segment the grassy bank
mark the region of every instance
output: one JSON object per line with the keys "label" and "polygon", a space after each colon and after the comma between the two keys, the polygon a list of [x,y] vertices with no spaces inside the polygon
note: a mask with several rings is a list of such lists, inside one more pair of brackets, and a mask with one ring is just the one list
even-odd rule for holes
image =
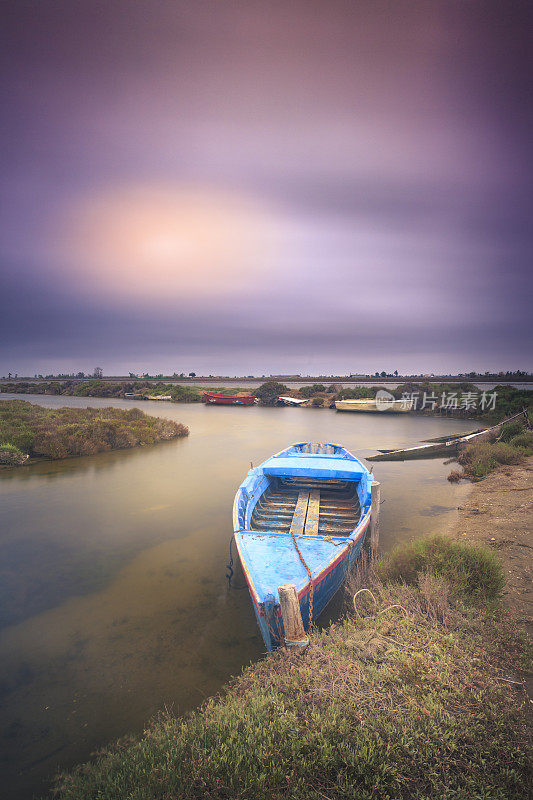
{"label": "grassy bank", "polygon": [[516,465],[524,462],[527,457],[533,454],[533,431],[526,427],[526,423],[520,419],[503,426],[501,434],[495,434],[492,441],[481,442],[463,446],[457,458],[458,463],[462,466],[462,471],[453,470],[447,478],[453,482],[462,479],[478,480],[489,474],[502,465]]}
{"label": "grassy bank", "polygon": [[301,655],[282,650],[244,670],[221,697],[209,700],[200,710],[181,720],[167,713],[154,720],[142,736],[128,738],[101,752],[94,761],[60,777],[56,787],[60,800],[160,800],[175,799],[320,800],[391,798],[508,800],[529,797],[528,732],[518,674],[528,658],[526,641],[499,604],[504,575],[492,552],[436,538],[397,550],[384,564],[364,579],[364,588],[355,591],[344,621],[312,635],[310,647]]}
{"label": "grassy bank", "polygon": [[182,436],[188,435],[188,427],[173,421],[152,417],[135,408],[127,410],[111,408],[98,409],[92,408],[71,408],[49,409],[20,400],[0,401],[0,463],[7,465],[16,465],[24,462],[29,457],[41,457],[59,459],[70,456],[89,455],[104,451],[152,444]]}

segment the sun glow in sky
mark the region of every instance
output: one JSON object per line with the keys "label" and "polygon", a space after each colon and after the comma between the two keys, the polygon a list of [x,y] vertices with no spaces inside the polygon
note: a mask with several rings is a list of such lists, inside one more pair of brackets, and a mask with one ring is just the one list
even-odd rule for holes
{"label": "sun glow in sky", "polygon": [[48,245],[53,255],[52,264],[61,270],[64,279],[98,295],[113,295],[123,301],[127,299],[173,303],[178,299],[220,296],[248,290],[249,280],[259,280],[263,272],[275,264],[275,243],[280,231],[271,212],[244,196],[190,186],[180,187],[140,186],[130,185],[91,197],[68,207],[55,223]]}

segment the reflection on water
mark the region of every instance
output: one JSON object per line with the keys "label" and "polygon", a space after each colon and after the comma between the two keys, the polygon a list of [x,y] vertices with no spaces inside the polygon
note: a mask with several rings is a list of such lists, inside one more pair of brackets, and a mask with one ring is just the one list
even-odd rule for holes
{"label": "reflection on water", "polygon": [[[2,781],[6,797],[18,800],[43,791],[57,768],[83,759],[111,739],[142,728],[149,717],[165,706],[183,713],[217,691],[228,678],[262,653],[262,644],[246,591],[227,591],[225,576],[234,492],[248,468],[293,442],[308,440],[340,442],[362,457],[376,448],[399,447],[441,434],[472,429],[472,423],[421,417],[344,414],[328,410],[214,407],[135,402],[150,413],[172,418],[191,426],[190,438],[153,447],[0,471],[0,542],[3,556],[0,577],[2,635],[0,639],[0,690],[3,712],[0,730]],[[376,477],[382,482],[381,543],[384,550],[412,535],[442,530],[451,524],[468,487],[449,484],[445,479],[449,469],[441,460],[375,463]],[[132,406],[128,401],[39,396],[26,399],[49,406]]]}

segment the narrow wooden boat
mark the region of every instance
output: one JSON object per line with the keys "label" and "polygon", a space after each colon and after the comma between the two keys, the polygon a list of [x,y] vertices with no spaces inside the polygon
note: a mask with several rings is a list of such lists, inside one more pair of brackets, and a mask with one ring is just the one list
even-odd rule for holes
{"label": "narrow wooden boat", "polygon": [[304,628],[317,617],[340,587],[360,553],[371,519],[371,493],[372,475],[362,463],[343,447],[334,444],[298,443],[284,450],[249,471],[236,493],[233,510],[234,539],[259,625],[267,650],[273,650],[283,639],[283,620],[280,614],[278,587],[285,584],[296,584]]}
{"label": "narrow wooden boat", "polygon": [[255,396],[242,396],[228,395],[212,392],[206,392],[203,393],[203,399],[205,403],[210,404],[235,405],[238,406],[249,406],[254,404],[255,400]]}
{"label": "narrow wooden boat", "polygon": [[408,413],[411,409],[409,405],[402,400],[380,401],[379,406],[375,399],[369,398],[363,399],[351,399],[335,401],[335,408],[339,411],[361,412],[370,413]]}
{"label": "narrow wooden boat", "polygon": [[277,401],[277,405],[286,406],[298,406],[309,402],[309,399],[300,399],[288,396],[279,396]]}
{"label": "narrow wooden boat", "polygon": [[370,461],[398,461],[437,457],[449,457],[457,454],[461,446],[489,440],[500,433],[503,426],[508,422],[524,414],[524,412],[520,412],[494,426],[465,435],[445,440],[436,440],[431,443],[418,445],[403,449],[389,450],[380,450],[378,454],[366,458]]}

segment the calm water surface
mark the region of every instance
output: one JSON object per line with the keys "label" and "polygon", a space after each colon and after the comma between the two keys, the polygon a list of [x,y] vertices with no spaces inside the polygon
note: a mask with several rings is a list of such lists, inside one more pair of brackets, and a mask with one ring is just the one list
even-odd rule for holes
{"label": "calm water surface", "polygon": [[[134,406],[190,425],[189,438],[152,447],[0,471],[0,531],[2,558],[0,570],[0,688],[2,713],[0,739],[3,798],[22,800],[44,792],[57,769],[85,759],[105,743],[128,732],[137,732],[162,707],[183,713],[219,690],[225,681],[264,651],[246,591],[228,590],[225,577],[234,493],[249,467],[294,442],[307,440],[340,442],[361,457],[379,448],[399,447],[440,435],[473,429],[474,423],[426,417],[345,414],[323,409],[213,407],[66,397],[24,396],[28,400],[47,406]],[[439,460],[375,464],[375,476],[382,482],[381,543],[383,550],[415,535],[444,530],[450,525],[469,488],[450,484],[444,479],[451,468]]]}

